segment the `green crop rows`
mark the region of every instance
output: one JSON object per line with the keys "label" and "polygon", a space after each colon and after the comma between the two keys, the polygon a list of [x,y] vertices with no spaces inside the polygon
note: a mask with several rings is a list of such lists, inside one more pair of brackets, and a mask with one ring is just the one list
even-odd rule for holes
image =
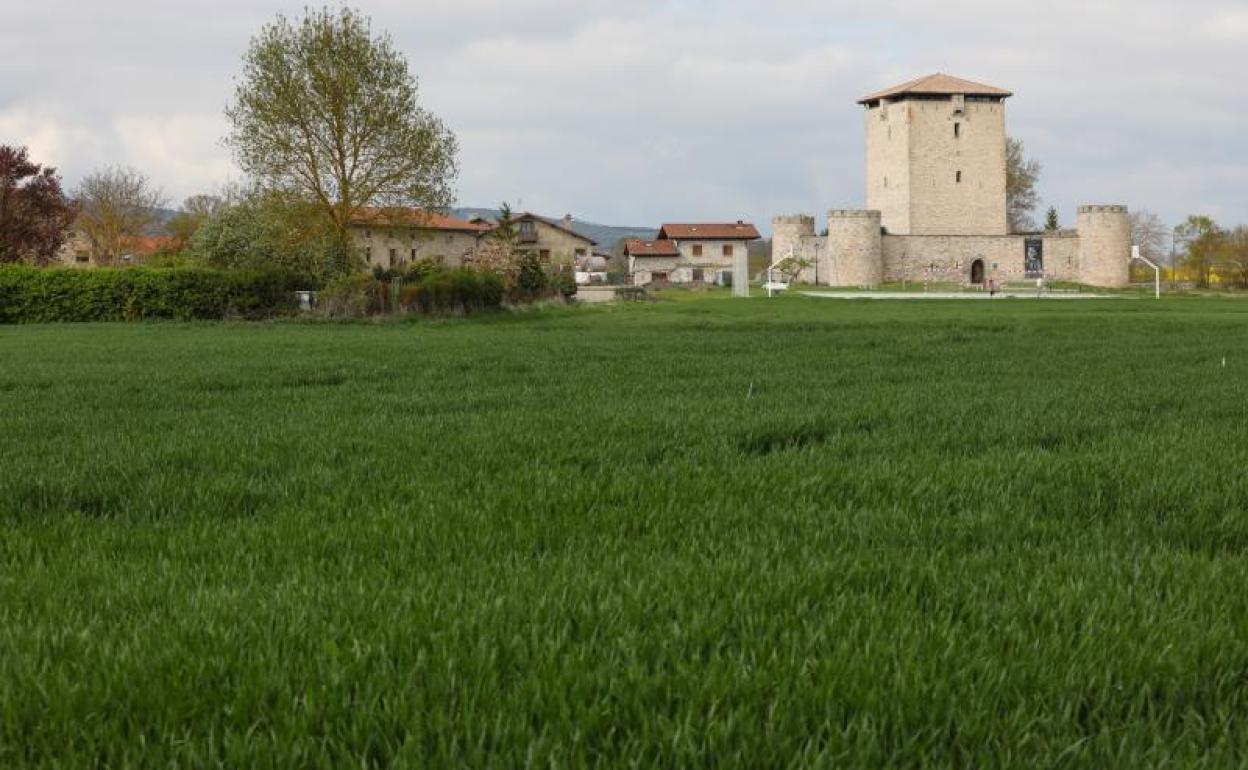
{"label": "green crop rows", "polygon": [[1120,300],[1060,303],[863,303],[792,298],[743,302],[719,299],[433,322],[379,324],[151,324],[0,327],[0,767],[900,767],[1242,767],[1248,756],[1248,302]]}

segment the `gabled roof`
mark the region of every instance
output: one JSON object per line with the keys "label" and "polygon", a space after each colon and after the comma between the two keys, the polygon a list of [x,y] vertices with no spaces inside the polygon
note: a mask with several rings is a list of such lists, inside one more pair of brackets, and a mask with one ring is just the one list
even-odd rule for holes
{"label": "gabled roof", "polygon": [[387,209],[368,207],[360,210],[352,220],[353,225],[370,225],[379,227],[392,226],[412,227],[420,229],[450,232],[462,232],[472,234],[483,234],[493,229],[488,225],[471,222],[450,217],[434,212],[428,212],[417,209]]}
{"label": "gabled roof", "polygon": [[531,213],[526,212],[514,217],[513,221],[517,222],[524,221],[534,221],[541,222],[563,232],[573,236],[591,245],[597,245],[596,241],[564,225],[562,221],[552,219]]}
{"label": "gabled roof", "polygon": [[739,221],[735,223],[664,224],[659,231],[657,240],[755,240],[761,237],[758,231],[754,225]]}
{"label": "gabled roof", "polygon": [[1003,99],[1013,96],[1011,91],[941,73],[934,73],[875,93],[862,98],[858,103],[864,105],[874,103],[886,98],[893,98],[908,95],[929,95],[933,96],[948,95],[989,96]]}
{"label": "gabled roof", "polygon": [[637,257],[679,257],[680,253],[675,242],[668,240],[645,241],[639,240],[628,240],[625,245],[625,251],[626,255]]}

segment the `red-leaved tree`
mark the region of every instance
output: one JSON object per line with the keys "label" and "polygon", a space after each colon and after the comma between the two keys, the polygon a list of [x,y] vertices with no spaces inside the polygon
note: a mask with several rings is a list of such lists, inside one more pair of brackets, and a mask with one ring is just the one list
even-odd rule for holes
{"label": "red-leaved tree", "polygon": [[27,149],[0,145],[0,264],[27,260],[43,264],[55,259],[74,220],[75,208],[63,193],[59,176],[53,168],[45,168],[29,160]]}

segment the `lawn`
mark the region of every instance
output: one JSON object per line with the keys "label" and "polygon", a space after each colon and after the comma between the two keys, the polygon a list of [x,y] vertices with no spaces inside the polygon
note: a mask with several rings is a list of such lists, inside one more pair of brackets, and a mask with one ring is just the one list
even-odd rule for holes
{"label": "lawn", "polygon": [[1220,300],[1041,302],[834,302],[799,297],[742,301],[713,297],[436,322],[373,324],[160,324],[0,327],[0,767],[916,767],[1059,767],[1242,766],[1248,759],[1248,302]]}

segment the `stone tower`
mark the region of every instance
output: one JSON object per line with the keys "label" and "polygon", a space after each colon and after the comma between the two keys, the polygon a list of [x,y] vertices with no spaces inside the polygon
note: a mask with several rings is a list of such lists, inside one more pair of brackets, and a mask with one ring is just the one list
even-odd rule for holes
{"label": "stone tower", "polygon": [[1129,282],[1129,266],[1131,258],[1131,237],[1128,210],[1126,206],[1116,205],[1085,205],[1078,208],[1079,254],[1079,281],[1088,285],[1112,288],[1126,287]]}
{"label": "stone tower", "polygon": [[867,96],[858,102],[865,107],[867,209],[880,211],[883,228],[893,235],[1007,235],[1005,100],[1012,95],[1009,91],[937,73]]}
{"label": "stone tower", "polygon": [[824,282],[835,286],[875,286],[883,280],[881,212],[873,210],[831,210],[828,216],[829,232],[826,251],[828,256]]}

